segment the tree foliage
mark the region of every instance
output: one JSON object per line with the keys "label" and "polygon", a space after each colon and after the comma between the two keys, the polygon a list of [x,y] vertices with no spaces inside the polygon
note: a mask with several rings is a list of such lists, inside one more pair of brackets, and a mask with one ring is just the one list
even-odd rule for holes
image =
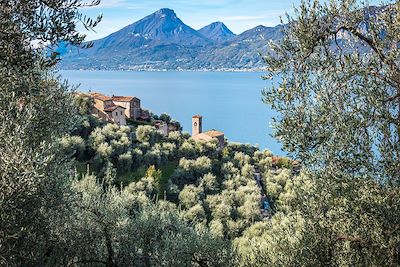
{"label": "tree foliage", "polygon": [[61,41],[67,41],[79,46],[84,36],[76,31],[76,21],[80,19],[87,28],[92,28],[98,21],[84,20],[78,10],[84,2],[76,0],[63,1],[57,0],[44,1],[36,0],[33,1],[0,1],[0,180],[0,245],[1,249],[0,264],[5,266],[42,265],[50,264],[48,259],[56,252],[61,242],[52,235],[55,218],[59,217],[65,200],[64,196],[68,191],[69,164],[65,160],[65,155],[59,152],[58,139],[70,130],[73,124],[74,116],[73,107],[67,84],[60,81],[48,68],[56,62],[56,55],[52,53],[48,55],[34,45],[34,41],[43,44],[56,44]]}
{"label": "tree foliage", "polygon": [[[281,266],[284,261],[293,266],[397,266],[400,235],[398,229],[399,208],[398,197],[399,192],[400,133],[399,34],[399,1],[375,7],[364,6],[356,1],[342,0],[323,3],[316,1],[303,1],[293,17],[288,16],[288,23],[283,27],[285,36],[282,41],[271,45],[273,51],[264,57],[269,71],[266,78],[279,77],[278,85],[264,91],[265,101],[281,114],[275,124],[276,130],[275,135],[282,141],[284,148],[301,161],[306,175],[300,175],[301,179],[289,179],[282,177],[265,177],[267,191],[277,199],[278,208],[289,220],[294,216],[300,216],[302,224],[296,230],[290,225],[281,225],[282,230],[274,233],[276,241],[285,241],[290,232],[299,240],[281,247],[276,256],[265,250],[266,259],[259,262]],[[273,225],[263,230],[267,233],[274,229]],[[250,250],[250,256],[258,250]]]}
{"label": "tree foliage", "polygon": [[280,42],[272,45],[273,52],[265,57],[269,73],[267,77],[273,77],[278,75],[282,78],[277,86],[264,91],[265,101],[271,104],[282,116],[276,126],[276,134],[282,141],[285,149],[302,159],[305,167],[334,172],[339,170],[347,174],[361,176],[366,175],[395,184],[399,182],[400,140],[400,87],[399,50],[397,46],[400,34],[399,27],[400,6],[398,2],[378,7],[364,7],[356,1],[343,0],[320,4],[316,1],[304,1],[284,28],[284,39]]}

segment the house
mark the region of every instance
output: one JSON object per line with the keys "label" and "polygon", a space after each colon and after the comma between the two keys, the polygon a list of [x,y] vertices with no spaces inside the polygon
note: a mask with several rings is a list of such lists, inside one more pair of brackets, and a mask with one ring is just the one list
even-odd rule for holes
{"label": "house", "polygon": [[90,93],[89,95],[94,99],[94,105],[91,113],[95,116],[104,121],[114,123],[121,125],[126,125],[126,117],[125,112],[126,108],[122,106],[115,104],[111,98],[102,94],[98,93]]}
{"label": "house", "polygon": [[192,117],[192,136],[193,140],[198,141],[205,142],[209,142],[213,140],[218,140],[219,147],[221,147],[221,148],[225,146],[225,140],[224,133],[218,131],[213,129],[213,130],[202,132],[202,118],[204,118],[200,115],[196,115]]}
{"label": "house", "polygon": [[157,129],[166,137],[168,137],[170,131],[169,128],[168,124],[165,122],[160,120],[156,120],[155,122],[154,120],[154,125],[156,129]]}
{"label": "house", "polygon": [[116,123],[120,125],[126,125],[126,120],[127,118],[135,120],[146,120],[150,118],[149,112],[141,108],[141,101],[139,98],[132,96],[115,96],[109,97],[100,93],[90,93],[87,95],[91,96],[94,100],[95,105],[92,114],[107,122],[111,122]]}
{"label": "house", "polygon": [[131,96],[114,96],[113,94],[112,98],[112,102],[113,101],[115,105],[118,105],[125,108],[125,114],[127,118],[131,118],[135,120],[142,116],[141,103],[139,98]]}

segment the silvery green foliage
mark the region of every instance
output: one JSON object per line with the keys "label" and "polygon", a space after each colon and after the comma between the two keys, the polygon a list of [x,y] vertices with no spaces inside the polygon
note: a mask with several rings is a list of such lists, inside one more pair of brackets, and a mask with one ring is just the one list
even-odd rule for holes
{"label": "silvery green foliage", "polygon": [[206,231],[198,232],[181,221],[174,206],[163,201],[153,204],[148,200],[138,199],[137,192],[128,187],[122,191],[112,187],[106,189],[96,181],[96,177],[92,175],[85,175],[82,180],[74,182],[75,200],[73,218],[65,224],[66,231],[74,237],[68,240],[68,264],[76,265],[89,264],[94,265],[99,264],[107,266],[226,266],[229,262],[231,256],[228,244],[221,239],[213,237]]}
{"label": "silvery green foliage", "polygon": [[81,93],[77,93],[74,97],[74,103],[77,108],[79,114],[83,116],[86,115],[90,115],[92,111],[92,109],[94,105],[94,99],[89,96],[89,95]]}
{"label": "silvery green foliage", "polygon": [[[281,230],[274,233],[274,226],[268,226],[264,233],[271,231],[277,242],[285,241],[291,232],[300,242],[290,242],[285,245],[265,250],[258,264],[268,263],[274,266],[282,266],[284,261],[289,266],[399,266],[400,231],[398,227],[400,218],[399,199],[400,121],[399,48],[399,1],[378,7],[363,7],[356,1],[341,0],[322,4],[316,1],[303,1],[285,28],[285,37],[282,42],[273,44],[274,52],[265,57],[269,72],[268,77],[281,77],[278,86],[264,90],[265,101],[271,104],[281,114],[275,125],[277,135],[283,142],[284,148],[300,159],[307,173],[303,180],[295,179],[291,180],[266,177],[267,188],[278,200],[278,209],[289,219],[299,213],[302,222],[296,230],[290,225],[281,225]],[[251,251],[249,257],[259,252]],[[272,249],[277,255],[271,254]]]}
{"label": "silvery green foliage", "polygon": [[[240,236],[244,230],[256,221],[261,220],[259,203],[260,199],[260,190],[254,180],[254,167],[240,159],[247,159],[249,163],[252,157],[239,152],[235,158],[234,163],[230,162],[224,163],[221,169],[222,175],[225,177],[219,179],[211,173],[205,173],[207,169],[195,174],[200,166],[205,166],[206,158],[200,158],[195,161],[191,160],[182,159],[180,163],[180,167],[175,174],[184,177],[192,177],[183,180],[187,183],[193,183],[185,185],[179,194],[179,198],[181,206],[184,220],[196,225],[196,227],[201,229],[207,226],[214,235],[222,237],[233,238]],[[193,169],[195,173],[188,171]]]}
{"label": "silvery green foliage", "polygon": [[162,141],[162,134],[155,128],[151,126],[147,125],[140,125],[136,130],[136,137],[138,141],[142,143],[147,143],[145,142],[152,144],[159,142],[161,139]]}
{"label": "silvery green foliage", "polygon": [[[116,125],[106,125],[93,131],[90,138],[91,148],[97,148],[97,153],[103,153],[107,157],[113,153],[113,147],[123,139],[128,140],[123,147],[132,152],[119,155],[118,159],[124,166],[116,165],[114,170],[109,160],[104,166],[111,170],[107,176],[111,179],[101,179],[103,192],[99,198],[105,213],[110,208],[115,209],[104,196],[114,193],[128,203],[130,214],[140,212],[151,203],[161,203],[162,210],[176,212],[176,205],[179,209],[178,219],[197,234],[206,233],[213,239],[230,241],[241,237],[244,232],[255,223],[263,220],[260,208],[260,189],[255,180],[256,167],[273,182],[285,183],[289,184],[293,178],[290,170],[281,170],[272,164],[272,154],[268,151],[261,152],[249,145],[230,144],[222,150],[217,150],[214,143],[196,143],[187,136],[177,133],[172,134],[167,139],[154,143],[147,142],[149,137],[144,134],[141,142]],[[147,253],[142,254],[143,248],[139,248],[137,254],[120,254],[119,246],[132,248],[134,242],[140,238],[131,234],[125,239],[120,239],[116,233],[114,239],[117,250],[114,254],[112,264],[130,265],[133,258],[136,264],[159,266],[164,260],[150,258]],[[148,169],[142,177],[121,188],[117,186],[118,190],[113,187],[113,181],[129,162],[130,157],[136,169],[137,157],[142,159],[140,166]],[[65,245],[82,249],[92,246],[93,251],[98,250],[104,254],[76,252],[72,257],[82,262],[94,260],[104,263],[110,253],[104,253],[104,243],[92,239],[87,245],[84,237],[81,244]],[[146,239],[141,246],[145,246],[145,252],[151,249],[144,245],[152,241],[152,246],[162,246],[158,254],[167,259],[163,264],[167,266],[176,264],[187,265],[189,261],[169,256],[171,250],[163,247],[161,240]],[[188,158],[181,158],[168,183],[159,169],[175,161],[186,146],[191,148]],[[278,205],[292,206],[298,203],[295,193],[291,193],[292,187],[285,188],[276,195]],[[155,224],[163,220],[163,215],[157,208],[158,217],[152,217],[150,221],[138,222],[139,226],[133,225],[136,221],[132,221],[132,228],[148,226],[139,233],[146,235],[158,230]],[[89,223],[97,223],[91,218],[84,222],[81,231],[86,232],[93,231],[97,228]],[[96,184],[96,177],[86,176],[76,185]],[[79,226],[82,222],[78,218],[83,216],[80,209],[74,209],[73,216],[78,216],[72,221]],[[78,195],[87,195],[91,190],[92,186],[86,186],[79,190]],[[185,251],[187,245],[185,240],[175,240],[183,243],[172,244]],[[240,257],[231,257],[239,262],[247,260],[244,252]],[[206,263],[191,262],[190,265],[206,265]],[[168,185],[165,196],[162,182]],[[146,127],[150,136],[155,129]],[[205,250],[214,251],[205,243]],[[80,234],[70,233],[63,236],[75,236]],[[164,201],[158,201],[162,196],[166,197]],[[84,203],[79,197],[76,203]],[[69,237],[67,242],[73,242],[73,238]],[[89,258],[88,255],[98,255],[94,258]],[[281,194],[287,197],[280,200]],[[111,225],[119,223],[112,220]],[[87,204],[94,207],[98,204]],[[114,215],[109,218],[118,219]],[[97,248],[93,243],[100,244]],[[78,258],[81,254],[85,258]],[[111,226],[110,229],[117,229]],[[196,246],[201,245],[195,242]]]}
{"label": "silvery green foliage", "polygon": [[64,154],[69,155],[69,156],[78,158],[79,159],[82,155],[85,149],[85,141],[82,137],[78,136],[67,136],[69,135],[62,137],[59,143]]}
{"label": "silvery green foliage", "polygon": [[399,183],[400,139],[400,71],[399,63],[400,57],[398,45],[400,35],[399,18],[400,5],[398,1],[390,1],[385,5],[377,7],[366,7],[353,0],[339,0],[321,4],[317,1],[303,1],[302,5],[296,10],[294,18],[288,17],[289,23],[284,28],[285,38],[280,42],[271,45],[274,51],[264,57],[269,71],[266,78],[280,77],[277,86],[264,90],[265,101],[281,114],[275,125],[277,137],[281,139],[285,149],[303,161],[303,165],[310,170],[335,173],[341,172],[359,177],[368,176],[394,185]]}
{"label": "silvery green foliage", "polygon": [[104,169],[104,165],[110,165],[115,167],[119,167],[123,170],[131,171],[130,170],[132,163],[132,141],[131,135],[133,131],[129,126],[121,126],[114,124],[107,124],[104,126],[95,128],[90,134],[88,144],[90,149],[95,156],[93,160],[94,166],[96,170]]}
{"label": "silvery green foliage", "polygon": [[45,265],[48,257],[56,250],[58,241],[53,239],[51,235],[52,220],[57,216],[58,208],[63,205],[63,197],[67,183],[69,165],[64,161],[65,156],[58,153],[57,139],[68,130],[71,123],[73,109],[69,98],[65,93],[66,87],[59,84],[57,80],[49,75],[37,76],[33,80],[15,74],[8,76],[8,69],[2,68],[0,72],[0,212],[0,244],[1,250],[0,265],[24,265],[28,263]]}
{"label": "silvery green foliage", "polygon": [[400,199],[398,190],[393,189],[388,190],[373,181],[360,180],[356,181],[349,179],[340,185],[327,179],[324,187],[304,173],[286,182],[286,185],[277,202],[277,213],[273,216],[271,221],[254,224],[244,231],[243,235],[234,240],[235,256],[236,254],[238,266],[398,266],[398,253],[396,252],[400,239],[398,232]]}
{"label": "silvery green foliage", "polygon": [[[250,266],[254,267],[269,266],[320,266],[313,264],[311,257],[307,263],[301,262],[301,250],[295,250],[293,249],[304,245],[303,241],[304,229],[304,220],[300,214],[292,214],[286,215],[278,213],[273,216],[272,220],[268,221],[257,222],[251,226],[244,232],[242,236],[234,240],[234,245],[236,256],[240,259],[237,263],[237,266]],[[293,253],[288,253],[289,250]]]}
{"label": "silvery green foliage", "polygon": [[176,169],[171,178],[171,181],[175,184],[181,189],[183,188],[185,184],[195,183],[199,179],[205,174],[210,172],[212,167],[212,160],[206,156],[202,156],[195,159],[191,160],[184,158],[180,159],[178,168]]}
{"label": "silvery green foliage", "polygon": [[[60,250],[60,240],[56,239],[53,234],[57,229],[56,222],[63,217],[65,200],[64,196],[68,191],[69,166],[65,159],[65,155],[61,155],[56,141],[70,130],[74,119],[72,101],[67,93],[68,87],[66,83],[62,83],[49,69],[56,61],[56,55],[52,53],[48,56],[39,49],[34,47],[34,41],[44,44],[55,44],[61,41],[69,41],[78,46],[84,37],[76,31],[76,19],[83,19],[77,9],[83,5],[81,0],[19,1],[0,1],[0,170],[0,266],[38,266],[53,265],[54,257]],[[97,21],[88,21],[83,22],[90,29]]]}
{"label": "silvery green foliage", "polygon": [[156,143],[148,150],[144,156],[144,162],[149,165],[153,165],[162,166],[162,165],[167,163],[169,161],[167,160],[172,160],[176,158],[176,145],[172,143],[169,143],[165,141],[165,142]]}

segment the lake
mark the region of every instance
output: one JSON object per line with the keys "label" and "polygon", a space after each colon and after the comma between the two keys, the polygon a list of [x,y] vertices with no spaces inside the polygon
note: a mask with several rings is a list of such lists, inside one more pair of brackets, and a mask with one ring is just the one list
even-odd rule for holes
{"label": "lake", "polygon": [[70,84],[80,84],[79,91],[85,91],[99,92],[109,95],[124,95],[135,96],[141,99],[142,108],[151,110],[155,114],[167,113],[180,122],[184,131],[191,132],[191,117],[196,114],[201,114],[203,118],[203,131],[214,129],[224,132],[227,139],[233,142],[249,143],[254,145],[258,144],[261,149],[267,148],[276,154],[283,155],[280,144],[270,136],[272,130],[271,125],[272,117],[277,114],[267,105],[262,102],[262,89],[268,86],[272,82],[261,80],[263,73],[245,72],[136,72],[114,71],[59,71],[63,78],[68,79]]}

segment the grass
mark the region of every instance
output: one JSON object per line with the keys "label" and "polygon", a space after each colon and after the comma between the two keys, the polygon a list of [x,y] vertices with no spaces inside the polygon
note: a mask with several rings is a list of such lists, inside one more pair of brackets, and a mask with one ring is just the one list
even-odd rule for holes
{"label": "grass", "polygon": [[[130,183],[138,181],[141,178],[145,176],[148,166],[142,166],[134,170],[123,173],[119,173],[116,175],[115,184],[117,185],[121,185],[124,187],[129,185]],[[168,162],[165,166],[160,168],[162,175],[159,182],[159,194],[163,197],[167,187],[168,181],[173,173],[177,167],[178,163],[176,162]],[[81,162],[82,161],[75,161],[75,166],[77,173],[81,176],[87,173],[89,164],[89,173],[95,172],[90,166],[89,162],[85,161]]]}
{"label": "grass", "polygon": [[138,168],[133,171],[117,174],[117,176],[115,182],[117,185],[122,184],[123,187],[128,186],[130,183],[138,181],[140,179],[145,176],[147,168],[144,166]]}
{"label": "grass", "polygon": [[169,162],[165,167],[161,168],[162,174],[161,178],[159,182],[159,193],[160,199],[162,199],[164,198],[164,194],[166,190],[166,187],[171,176],[177,167],[177,163],[175,162]]}
{"label": "grass", "polygon": [[75,170],[76,168],[77,173],[79,176],[80,177],[88,172],[88,164],[89,166],[89,174],[93,172],[93,171],[90,167],[89,163],[86,161],[81,161],[75,160],[74,164]]}
{"label": "grass", "polygon": [[[132,182],[136,182],[137,181],[143,177],[145,177],[148,166],[143,166],[133,171],[128,172],[119,174],[117,174],[116,183],[119,184],[123,183],[122,184],[124,187],[128,185]],[[175,170],[177,166],[177,162],[170,162],[165,166],[161,168],[160,168],[162,175],[159,182],[159,192],[161,196],[163,196],[169,179]]]}

